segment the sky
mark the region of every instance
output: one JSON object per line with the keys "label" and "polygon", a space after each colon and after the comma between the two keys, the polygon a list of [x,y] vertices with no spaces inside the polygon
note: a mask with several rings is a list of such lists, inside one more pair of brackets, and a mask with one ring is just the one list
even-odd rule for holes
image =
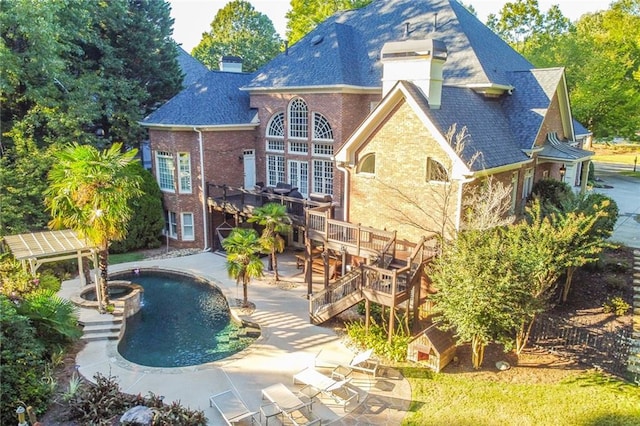
{"label": "sky", "polygon": [[[210,25],[219,9],[223,8],[230,0],[169,0],[172,9],[171,16],[175,19],[173,37],[189,53],[202,39],[202,33],[209,31]],[[608,9],[612,0],[538,0],[540,12],[546,12],[554,4],[559,5],[563,15],[573,21],[577,20],[585,13]],[[256,10],[268,16],[273,23],[276,30],[284,40],[286,31],[286,21],[285,14],[290,8],[290,0],[249,0]],[[479,18],[483,23],[490,13],[498,14],[501,8],[509,0],[465,0],[464,3],[473,5],[477,12]]]}

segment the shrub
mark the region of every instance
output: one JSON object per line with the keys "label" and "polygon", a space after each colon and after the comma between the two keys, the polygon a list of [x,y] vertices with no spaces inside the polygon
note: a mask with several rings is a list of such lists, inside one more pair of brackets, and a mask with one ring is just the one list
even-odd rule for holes
{"label": "shrub", "polygon": [[141,188],[143,195],[130,200],[129,205],[134,213],[127,225],[127,235],[125,239],[121,241],[115,241],[110,245],[110,253],[124,253],[138,249],[149,248],[158,248],[161,244],[161,235],[165,225],[161,199],[161,192],[155,179],[148,170],[144,170],[142,166],[138,164],[139,173],[143,178],[143,182]]}
{"label": "shrub", "polygon": [[21,264],[8,254],[0,255],[0,292],[11,299],[20,299],[35,290],[38,286],[39,281],[35,279],[27,272],[23,269]]}
{"label": "shrub", "polygon": [[0,333],[2,345],[0,352],[0,390],[0,424],[17,424],[15,410],[20,403],[32,406],[36,412],[42,413],[46,410],[51,393],[51,388],[45,379],[46,375],[45,346],[37,339],[35,329],[31,326],[28,318],[19,314],[16,309],[14,303],[4,296],[0,294]]}
{"label": "shrub", "polygon": [[50,290],[56,294],[61,288],[61,280],[51,272],[47,271],[40,274],[39,277],[39,288],[43,290]]}
{"label": "shrub", "polygon": [[573,192],[568,184],[554,179],[543,179],[534,184],[530,198],[536,197],[540,198],[544,209],[548,210],[549,208],[562,210],[562,206],[573,197]]}
{"label": "shrub", "polygon": [[407,349],[410,337],[400,331],[392,337],[391,343],[389,343],[387,333],[384,327],[378,325],[372,318],[368,333],[363,321],[355,321],[346,324],[346,328],[347,334],[353,343],[361,349],[367,349],[371,348],[377,356],[396,362],[404,361],[406,358]]}
{"label": "shrub", "polygon": [[603,313],[612,313],[616,316],[620,316],[624,315],[628,312],[631,307],[625,300],[618,296],[608,299],[603,305]]}

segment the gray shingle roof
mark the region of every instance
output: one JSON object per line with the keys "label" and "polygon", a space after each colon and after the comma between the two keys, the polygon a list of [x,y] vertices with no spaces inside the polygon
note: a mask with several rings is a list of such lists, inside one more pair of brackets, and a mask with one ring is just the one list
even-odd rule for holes
{"label": "gray shingle roof", "polygon": [[519,142],[522,149],[532,149],[534,143],[555,92],[562,79],[563,73],[563,68],[550,68],[508,72],[507,76],[515,88],[513,94],[504,98],[502,104],[508,117],[509,123]]}
{"label": "gray shingle roof", "polygon": [[553,133],[548,135],[542,150],[539,154],[539,158],[546,158],[558,160],[574,161],[586,158],[592,156],[594,152],[571,146],[568,141],[560,141],[555,133]]}
{"label": "gray shingle roof", "polygon": [[249,94],[237,89],[252,79],[252,74],[215,71],[209,71],[203,78],[185,89],[143,120],[142,124],[147,126],[158,125],[193,126],[212,126],[242,124],[250,124],[257,111],[249,107]]}
{"label": "gray shingle roof", "polygon": [[443,87],[442,100],[442,109],[429,109],[427,98],[419,88],[410,82],[402,82],[429,118],[438,128],[442,135],[446,135],[450,128],[455,125],[458,132],[466,127],[467,138],[460,158],[474,171],[499,167],[505,165],[526,161],[530,158],[521,150],[504,114],[500,101],[488,99],[470,89],[457,87]]}
{"label": "gray shingle roof", "polygon": [[186,52],[182,47],[178,46],[178,55],[177,60],[184,76],[183,83],[183,89],[194,83],[204,76],[209,70],[206,66]]}
{"label": "gray shingle roof", "polygon": [[573,119],[574,132],[574,136],[581,136],[588,135],[592,133],[587,129],[579,122],[577,120]]}
{"label": "gray shingle roof", "polygon": [[[444,68],[445,84],[493,83],[500,84],[509,84],[505,71],[529,69],[533,66],[512,49],[455,0],[435,0],[427,1],[405,0],[378,0],[361,9],[339,13],[320,24],[308,35],[258,71],[255,78],[247,87],[251,89],[330,85],[354,85],[364,87],[381,87],[382,70],[379,54],[385,42],[402,40],[406,22],[409,22],[409,39],[433,38],[444,41],[450,54]],[[437,14],[437,28],[433,32]]]}

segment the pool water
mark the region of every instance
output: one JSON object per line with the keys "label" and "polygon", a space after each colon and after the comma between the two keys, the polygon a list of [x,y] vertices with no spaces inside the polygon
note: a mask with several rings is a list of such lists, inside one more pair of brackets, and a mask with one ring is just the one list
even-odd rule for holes
{"label": "pool water", "polygon": [[117,279],[129,280],[144,287],[140,311],[127,319],[125,333],[118,346],[118,350],[125,359],[140,365],[155,367],[182,367],[202,364],[222,359],[243,350],[254,341],[256,337],[247,337],[241,325],[232,320],[226,299],[216,287],[188,276],[166,272],[143,271],[136,275],[132,274],[118,275]]}

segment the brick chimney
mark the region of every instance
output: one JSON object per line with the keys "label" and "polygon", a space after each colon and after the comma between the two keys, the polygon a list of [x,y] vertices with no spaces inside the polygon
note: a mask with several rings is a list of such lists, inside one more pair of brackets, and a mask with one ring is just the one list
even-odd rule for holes
{"label": "brick chimney", "polygon": [[410,81],[418,86],[428,98],[430,109],[440,109],[443,77],[443,66],[447,58],[447,48],[442,41],[430,39],[424,40],[407,40],[395,42],[389,42],[384,45],[381,52],[381,59],[383,66],[383,76],[382,81],[384,97],[397,81],[403,80]]}
{"label": "brick chimney", "polygon": [[241,73],[242,71],[242,65],[243,61],[241,57],[235,56],[222,56],[219,62],[219,67],[220,71],[232,72]]}

